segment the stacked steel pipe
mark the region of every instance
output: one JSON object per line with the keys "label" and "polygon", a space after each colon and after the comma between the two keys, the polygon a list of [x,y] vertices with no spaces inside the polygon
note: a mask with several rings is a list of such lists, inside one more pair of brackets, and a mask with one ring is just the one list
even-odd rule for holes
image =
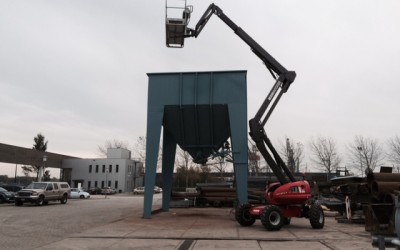
{"label": "stacked steel pipe", "polygon": [[370,173],[367,175],[367,179],[372,198],[379,200],[383,199],[391,193],[396,190],[400,190],[400,173]]}

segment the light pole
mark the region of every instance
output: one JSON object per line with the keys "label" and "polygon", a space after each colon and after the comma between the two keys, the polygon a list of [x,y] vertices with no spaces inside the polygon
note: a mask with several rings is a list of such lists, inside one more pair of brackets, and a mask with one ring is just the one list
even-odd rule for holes
{"label": "light pole", "polygon": [[108,185],[108,174],[109,168],[107,166],[107,162],[106,165],[105,169],[106,175],[106,179],[105,183],[106,181],[105,186],[106,184],[105,198],[107,198],[107,192],[110,191]]}
{"label": "light pole", "polygon": [[46,166],[47,156],[48,155],[43,155],[43,169],[41,166],[39,169],[39,174],[38,181],[41,182],[42,180],[43,172]]}
{"label": "light pole", "polygon": [[129,177],[126,179],[126,189],[129,190],[133,190],[132,187],[131,178],[132,174],[130,171],[127,176]]}
{"label": "light pole", "polygon": [[17,164],[16,162],[15,171],[15,175],[14,182],[16,185],[17,181]]}
{"label": "light pole", "polygon": [[362,153],[362,147],[360,146],[358,146],[357,149],[359,152],[360,160],[361,174],[363,178],[363,171],[362,160],[362,156],[361,151]]}
{"label": "light pole", "polygon": [[133,180],[133,187],[132,191],[135,187],[136,189],[136,170],[137,172],[136,168],[137,164],[136,166],[137,163],[134,164]]}
{"label": "light pole", "polygon": [[17,167],[18,163],[17,165],[16,154],[17,156],[16,151],[15,149],[14,154],[14,159],[16,164],[15,167],[15,175],[14,182],[16,185],[17,181]]}

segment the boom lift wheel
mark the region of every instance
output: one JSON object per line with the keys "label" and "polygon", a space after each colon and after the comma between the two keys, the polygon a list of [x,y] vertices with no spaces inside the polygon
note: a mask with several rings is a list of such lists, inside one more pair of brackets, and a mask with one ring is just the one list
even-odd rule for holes
{"label": "boom lift wheel", "polygon": [[250,210],[251,206],[250,204],[241,204],[236,208],[235,213],[235,217],[239,224],[243,226],[252,226],[255,222],[256,219],[250,214]]}
{"label": "boom lift wheel", "polygon": [[309,217],[310,223],[313,229],[321,229],[325,226],[324,225],[325,220],[323,211],[320,205],[318,204],[312,204],[309,210]]}
{"label": "boom lift wheel", "polygon": [[271,205],[273,206],[266,206],[260,218],[263,225],[268,231],[277,231],[281,229],[284,223],[284,219],[283,214],[281,209],[277,206]]}

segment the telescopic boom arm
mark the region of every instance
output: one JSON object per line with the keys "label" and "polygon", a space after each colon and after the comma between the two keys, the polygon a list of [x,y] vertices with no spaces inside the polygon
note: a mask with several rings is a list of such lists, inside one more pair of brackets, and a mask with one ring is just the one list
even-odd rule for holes
{"label": "telescopic boom arm", "polygon": [[249,121],[250,135],[252,139],[281,184],[283,184],[296,181],[294,177],[271,143],[265,132],[264,127],[270,116],[280,99],[283,93],[287,91],[291,84],[295,79],[296,75],[295,71],[289,71],[277,61],[244,31],[234,23],[231,19],[227,17],[219,7],[214,4],[211,4],[196,25],[195,29],[189,29],[189,33],[185,37],[198,37],[198,36],[213,14],[217,15],[220,19],[232,29],[246,44],[250,46],[251,50],[261,59],[276,81],[273,87],[259,109],[255,116]]}

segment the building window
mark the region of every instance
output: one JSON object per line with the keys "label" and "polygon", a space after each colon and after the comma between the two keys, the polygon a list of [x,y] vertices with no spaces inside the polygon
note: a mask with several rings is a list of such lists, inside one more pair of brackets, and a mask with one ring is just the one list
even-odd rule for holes
{"label": "building window", "polygon": [[101,188],[104,188],[104,181],[102,181],[101,184]]}
{"label": "building window", "polygon": [[91,181],[88,181],[88,190],[91,186]]}
{"label": "building window", "polygon": [[98,182],[96,180],[95,182],[95,187],[99,186],[98,185]]}
{"label": "building window", "polygon": [[99,170],[99,166],[97,165],[96,165],[96,172],[97,174]]}
{"label": "building window", "polygon": [[92,171],[92,165],[89,165],[89,173],[93,172]]}
{"label": "building window", "polygon": [[118,189],[118,181],[115,181],[115,189]]}
{"label": "building window", "polygon": [[103,165],[102,168],[102,172],[105,173],[105,165]]}
{"label": "building window", "polygon": [[120,172],[119,171],[119,165],[116,165],[116,173]]}
{"label": "building window", "polygon": [[106,187],[111,187],[111,181],[108,181],[108,186]]}
{"label": "building window", "polygon": [[112,165],[109,165],[109,173],[113,172],[112,171]]}

